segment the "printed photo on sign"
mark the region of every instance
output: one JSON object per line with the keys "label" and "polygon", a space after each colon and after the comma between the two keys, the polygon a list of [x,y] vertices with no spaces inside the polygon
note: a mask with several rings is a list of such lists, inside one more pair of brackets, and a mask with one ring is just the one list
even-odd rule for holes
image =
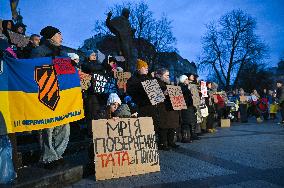
{"label": "printed photo on sign", "polygon": [[93,120],[92,125],[94,149],[95,163],[96,180],[102,180],[123,177],[143,174],[160,171],[159,158],[159,154],[157,148],[155,133],[152,118],[148,117],[141,118],[122,118],[115,121],[111,119],[109,120]]}
{"label": "printed photo on sign", "polygon": [[183,95],[182,91],[180,86],[177,86],[167,85],[167,89],[171,102],[172,106],[174,110],[178,110],[187,109],[187,108]]}
{"label": "printed photo on sign", "polygon": [[208,97],[208,92],[206,84],[207,83],[203,81],[202,80],[200,84],[201,88],[202,97]]}
{"label": "printed photo on sign", "polygon": [[159,103],[164,102],[165,98],[165,97],[156,79],[152,80],[147,80],[143,82],[141,82],[144,89],[147,94],[150,101],[152,105],[155,105]]}

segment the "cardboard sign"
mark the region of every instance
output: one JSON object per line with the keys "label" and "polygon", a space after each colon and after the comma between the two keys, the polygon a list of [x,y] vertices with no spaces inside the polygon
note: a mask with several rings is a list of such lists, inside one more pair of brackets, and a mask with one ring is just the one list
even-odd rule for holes
{"label": "cardboard sign", "polygon": [[98,74],[95,74],[93,75],[94,79],[94,83],[93,85],[95,94],[96,93],[103,93],[107,94],[112,93],[116,93],[117,91],[117,86],[115,78],[110,77],[106,77],[102,75]]}
{"label": "cardboard sign", "polygon": [[96,180],[102,180],[143,174],[160,171],[159,159],[159,155],[157,148],[156,140],[152,118],[148,117],[144,117],[142,118],[122,118],[115,121],[111,119],[109,120],[93,120],[92,125],[94,149],[95,163]]}
{"label": "cardboard sign", "polygon": [[131,73],[130,72],[126,72],[116,71],[115,73],[115,77],[117,80],[117,84],[119,89],[124,89],[126,92],[126,88],[127,80],[131,77]]}
{"label": "cardboard sign", "polygon": [[243,102],[241,103],[246,102],[248,101],[248,100],[247,96],[240,96],[240,102]]}
{"label": "cardboard sign", "polygon": [[200,84],[201,88],[202,97],[208,97],[207,89],[206,82],[202,81],[201,82]]}
{"label": "cardboard sign", "polygon": [[167,90],[170,97],[171,103],[174,110],[178,110],[187,109],[187,108],[183,95],[182,91],[180,86],[167,85]]}
{"label": "cardboard sign", "polygon": [[82,90],[87,90],[91,85],[91,80],[92,76],[83,72],[79,71],[80,83]]}
{"label": "cardboard sign", "polygon": [[159,103],[164,102],[165,98],[165,97],[159,85],[157,80],[155,79],[153,80],[147,80],[143,82],[141,82],[144,89],[147,94],[150,101],[152,105],[155,105]]}
{"label": "cardboard sign", "polygon": [[221,119],[221,127],[225,128],[230,127],[230,119]]}
{"label": "cardboard sign", "polygon": [[12,43],[16,45],[16,46],[21,48],[22,47],[28,46],[27,45],[29,42],[29,37],[24,35],[9,31],[9,35]]}
{"label": "cardboard sign", "polygon": [[69,58],[56,58],[52,60],[54,61],[53,62],[57,75],[71,74],[75,74],[76,72],[75,68],[71,63],[71,59]]}

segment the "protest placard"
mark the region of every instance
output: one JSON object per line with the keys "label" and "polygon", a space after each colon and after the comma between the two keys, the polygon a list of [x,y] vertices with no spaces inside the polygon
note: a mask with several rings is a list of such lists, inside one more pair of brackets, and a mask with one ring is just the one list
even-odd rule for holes
{"label": "protest placard", "polygon": [[75,68],[71,63],[71,59],[69,58],[56,58],[52,60],[55,68],[56,72],[57,75],[66,74],[74,74],[76,73],[76,69]]}
{"label": "protest placard", "polygon": [[79,71],[80,83],[82,90],[87,90],[91,85],[91,80],[92,76],[81,71]]}
{"label": "protest placard", "polygon": [[248,97],[246,96],[240,96],[240,102],[245,103],[243,102],[248,102]]}
{"label": "protest placard", "polygon": [[96,93],[103,93],[107,94],[112,93],[116,93],[117,91],[117,83],[115,79],[115,78],[108,76],[104,76],[100,74],[95,74],[93,75],[94,79],[94,83],[93,85],[95,94]]}
{"label": "protest placard", "polygon": [[16,45],[16,46],[21,48],[22,47],[28,46],[27,45],[29,42],[29,37],[24,35],[9,31],[9,34],[11,42]]}
{"label": "protest placard", "polygon": [[156,79],[152,79],[154,80],[147,80],[143,82],[141,82],[144,89],[147,94],[150,101],[152,105],[155,105],[164,101],[165,99],[165,97]]}
{"label": "protest placard", "polygon": [[127,80],[131,77],[131,73],[129,72],[116,71],[115,73],[115,77],[117,80],[117,84],[119,89],[123,89],[126,90],[126,88]]}
{"label": "protest placard", "polygon": [[200,83],[201,89],[202,97],[208,97],[207,89],[206,82],[202,81]]}
{"label": "protest placard", "polygon": [[180,86],[167,85],[167,89],[171,102],[172,106],[174,110],[178,110],[187,109],[187,108],[183,95],[182,91]]}
{"label": "protest placard", "polygon": [[108,120],[93,120],[92,127],[94,148],[95,164],[96,180],[102,180],[143,174],[160,171],[159,158],[159,154],[157,148],[156,140],[152,118],[148,117],[144,117],[142,118],[122,118],[116,121],[112,119]]}

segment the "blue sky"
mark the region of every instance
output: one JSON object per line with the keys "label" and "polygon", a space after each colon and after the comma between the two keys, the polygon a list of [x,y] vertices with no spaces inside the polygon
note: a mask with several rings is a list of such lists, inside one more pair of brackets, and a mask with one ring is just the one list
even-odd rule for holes
{"label": "blue sky", "polygon": [[[257,28],[256,33],[270,46],[270,57],[267,61],[268,66],[276,66],[280,58],[284,56],[284,0],[145,0],[155,17],[158,18],[164,13],[172,20],[173,32],[177,40],[177,47],[182,57],[194,62],[201,53],[201,38],[205,31],[205,24],[213,20],[216,20],[225,13],[234,9],[241,9],[247,12],[257,20]],[[53,0],[20,0],[18,5],[24,18],[24,23],[28,26],[27,30],[28,34],[33,33],[39,33],[40,30],[47,25],[52,25],[58,27],[63,34],[65,45],[76,48],[82,44],[84,39],[91,37],[94,33],[92,31],[96,20],[106,19],[105,13],[108,7],[121,2],[120,0]],[[11,19],[9,0],[0,0],[0,19]]]}

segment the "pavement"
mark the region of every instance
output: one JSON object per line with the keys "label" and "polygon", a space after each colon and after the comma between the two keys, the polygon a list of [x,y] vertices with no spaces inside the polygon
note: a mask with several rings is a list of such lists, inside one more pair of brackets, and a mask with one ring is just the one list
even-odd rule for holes
{"label": "pavement", "polygon": [[202,139],[189,144],[180,144],[180,148],[170,151],[160,151],[160,162],[161,170],[160,172],[109,180],[99,181],[95,181],[94,175],[87,176],[77,182],[65,187],[68,188],[93,187],[104,188],[113,187],[117,188],[124,187],[202,187],[235,188],[244,187],[273,188],[284,187],[284,127],[271,122],[265,122],[260,124],[254,123],[247,123],[245,124],[235,123],[229,128],[218,128],[217,133],[206,134]]}

